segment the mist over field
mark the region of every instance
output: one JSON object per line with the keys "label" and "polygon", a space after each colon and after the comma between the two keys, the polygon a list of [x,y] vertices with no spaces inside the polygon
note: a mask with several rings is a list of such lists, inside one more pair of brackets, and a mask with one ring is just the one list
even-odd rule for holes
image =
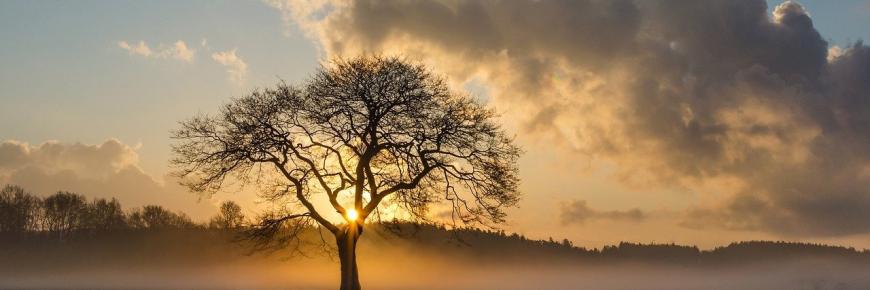
{"label": "mist over field", "polygon": [[[813,245],[764,242],[737,244],[711,251],[701,251],[689,246],[624,244],[592,251],[556,242],[527,240],[519,236],[473,230],[452,231],[430,226],[415,227],[404,224],[398,234],[383,227],[371,227],[359,246],[359,259],[362,281],[368,289],[865,289],[870,288],[870,254],[845,248]],[[306,248],[307,256],[292,254],[294,247],[268,252],[251,253],[250,248],[231,241],[235,235],[224,230],[190,230],[142,231],[77,237],[62,241],[36,236],[24,238],[4,237],[0,258],[0,288],[31,289],[333,289],[339,274],[337,258],[320,248],[317,236],[309,233]]]}

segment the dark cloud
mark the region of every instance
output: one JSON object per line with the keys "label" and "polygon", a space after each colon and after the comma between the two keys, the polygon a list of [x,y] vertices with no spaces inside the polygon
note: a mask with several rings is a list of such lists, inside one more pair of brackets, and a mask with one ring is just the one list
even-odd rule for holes
{"label": "dark cloud", "polygon": [[323,18],[298,18],[331,56],[371,52],[399,53],[424,60],[460,82],[479,75],[491,88],[493,105],[505,112],[508,120],[521,122],[521,140],[545,139],[586,157],[604,159],[616,164],[620,180],[634,185],[694,188],[701,191],[720,179],[734,180],[729,187],[717,189],[727,193],[715,202],[697,205],[683,224],[693,227],[717,227],[760,230],[784,235],[831,236],[870,232],[870,48],[859,42],[828,57],[828,44],[814,27],[809,13],[796,2],[784,2],[768,15],[765,0],[740,1],[606,1],[584,0],[560,1],[359,1],[336,3]]}
{"label": "dark cloud", "polygon": [[560,221],[563,225],[582,224],[588,221],[595,220],[633,221],[634,222],[641,221],[646,218],[646,214],[641,210],[636,208],[622,211],[618,210],[608,211],[601,211],[590,208],[585,200],[574,200],[560,205]]}

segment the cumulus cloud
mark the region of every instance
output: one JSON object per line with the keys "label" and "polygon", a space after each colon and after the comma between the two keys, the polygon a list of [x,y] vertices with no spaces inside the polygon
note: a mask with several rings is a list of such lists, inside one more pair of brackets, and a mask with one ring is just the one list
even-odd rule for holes
{"label": "cumulus cloud", "polygon": [[246,76],[248,71],[248,67],[246,63],[236,54],[237,50],[233,49],[234,50],[220,52],[216,52],[212,54],[212,59],[226,68],[228,74],[228,78],[232,81],[238,83],[243,82]]}
{"label": "cumulus cloud", "polygon": [[773,18],[776,23],[782,23],[787,17],[804,16],[809,16],[809,13],[805,10],[803,6],[798,3],[793,1],[788,0],[775,7],[773,13]]}
{"label": "cumulus cloud", "polygon": [[[859,42],[829,56],[828,44],[814,27],[809,13],[796,2],[788,1],[776,7],[770,15],[764,0],[663,1],[595,0],[549,1],[376,1],[362,0],[329,2],[284,13],[318,42],[327,57],[372,53],[400,54],[426,62],[459,84],[477,78],[489,86],[490,103],[504,113],[506,122],[518,122],[522,142],[548,142],[573,153],[573,158],[602,160],[617,167],[616,177],[626,184],[683,188],[716,195],[689,210],[686,226],[749,229],[797,236],[832,236],[870,232],[870,79],[870,48]],[[293,10],[295,1],[275,7]]]}
{"label": "cumulus cloud", "polygon": [[126,41],[119,41],[118,46],[123,49],[128,51],[132,55],[136,55],[148,58],[156,58],[165,59],[170,58],[186,62],[192,62],[195,55],[195,50],[188,47],[184,41],[179,40],[171,45],[167,45],[161,44],[154,50],[151,49],[148,44],[143,41],[139,41],[138,43],[132,45]]}
{"label": "cumulus cloud", "polygon": [[646,216],[642,210],[636,208],[622,211],[618,210],[608,211],[601,211],[590,208],[585,200],[572,200],[572,201],[564,203],[560,205],[560,221],[563,225],[582,224],[588,221],[593,220],[631,221],[635,222],[644,220]]}
{"label": "cumulus cloud", "polygon": [[175,210],[181,210],[200,218],[213,214],[215,210],[214,204],[199,201],[199,197],[188,192],[173,182],[159,182],[138,168],[139,156],[135,149],[115,139],[109,139],[101,144],[93,145],[74,143],[47,142],[37,145],[11,140],[0,141],[0,184],[16,184],[43,196],[62,190],[80,193],[90,197],[117,198],[127,207],[137,207],[149,204],[159,204]]}

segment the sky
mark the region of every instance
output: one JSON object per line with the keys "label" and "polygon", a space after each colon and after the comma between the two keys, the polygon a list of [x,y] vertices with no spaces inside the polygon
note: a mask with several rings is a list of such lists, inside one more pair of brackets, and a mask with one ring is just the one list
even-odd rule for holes
{"label": "sky", "polygon": [[768,239],[833,243],[870,248],[870,80],[870,50],[858,41],[870,38],[870,1],[529,1],[235,1],[6,1],[0,1],[0,170],[0,183],[15,183],[42,195],[66,189],[94,197],[117,197],[128,207],[157,203],[204,221],[222,200],[233,199],[252,210],[262,205],[250,192],[227,192],[210,197],[188,193],[166,176],[171,155],[169,133],[182,120],[200,113],[214,112],[230,98],[281,82],[300,83],[325,59],[369,53],[400,55],[426,64],[449,80],[454,89],[470,91],[501,114],[500,121],[526,151],[520,162],[523,198],[503,228],[535,238],[568,238],[582,246],[597,247],[618,242],[672,242],[712,247],[739,240]]}

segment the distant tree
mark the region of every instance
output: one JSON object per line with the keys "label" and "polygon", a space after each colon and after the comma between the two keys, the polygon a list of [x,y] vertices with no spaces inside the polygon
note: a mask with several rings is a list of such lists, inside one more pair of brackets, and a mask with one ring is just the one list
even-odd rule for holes
{"label": "distant tree", "polygon": [[125,217],[125,222],[129,228],[136,229],[146,229],[147,226],[143,217],[141,209],[134,209],[129,212]]}
{"label": "distant tree", "polygon": [[173,213],[167,210],[160,206],[156,205],[147,205],[143,207],[142,214],[142,218],[147,228],[152,229],[164,229],[173,227],[175,218]]}
{"label": "distant tree", "polygon": [[140,210],[135,210],[129,214],[127,223],[132,227],[142,229],[151,229],[155,230],[166,229],[180,229],[197,227],[196,225],[185,213],[173,213],[158,205],[146,205]]}
{"label": "distant tree", "polygon": [[44,229],[62,238],[79,229],[85,216],[86,209],[87,208],[85,196],[74,193],[61,191],[47,197],[43,201],[43,215]]}
{"label": "distant tree", "polygon": [[[176,140],[173,163],[187,186],[194,191],[214,193],[222,188],[228,179],[264,184],[262,196],[284,210],[265,214],[251,233],[253,238],[264,242],[271,241],[288,226],[303,227],[315,222],[335,236],[341,264],[341,289],[360,289],[356,257],[356,243],[363,231],[363,223],[385,203],[396,204],[415,219],[426,220],[428,210],[433,203],[444,202],[453,209],[453,218],[465,223],[499,223],[504,221],[504,208],[515,205],[519,197],[516,161],[521,152],[494,120],[494,113],[466,95],[451,92],[444,80],[431,74],[427,68],[395,58],[360,57],[348,60],[338,60],[319,69],[305,85],[297,87],[283,84],[232,100],[215,116],[198,116],[182,122],[180,128],[171,134]],[[316,194],[329,202],[331,210],[317,209],[312,201]],[[333,211],[343,216],[343,223],[334,223],[326,214]]]}
{"label": "distant tree", "polygon": [[219,213],[209,221],[209,226],[213,228],[224,229],[237,229],[243,225],[245,217],[239,205],[232,201],[226,201],[221,204]]}
{"label": "distant tree", "polygon": [[31,230],[35,230],[36,222],[39,214],[40,206],[40,200],[24,190],[23,188],[12,185],[7,185],[0,190],[0,232],[22,233]]}
{"label": "distant tree", "polygon": [[126,218],[120,203],[114,197],[110,200],[103,199],[95,199],[92,203],[88,204],[85,215],[83,227],[94,232],[102,232],[119,230],[126,228],[127,225],[125,220]]}

